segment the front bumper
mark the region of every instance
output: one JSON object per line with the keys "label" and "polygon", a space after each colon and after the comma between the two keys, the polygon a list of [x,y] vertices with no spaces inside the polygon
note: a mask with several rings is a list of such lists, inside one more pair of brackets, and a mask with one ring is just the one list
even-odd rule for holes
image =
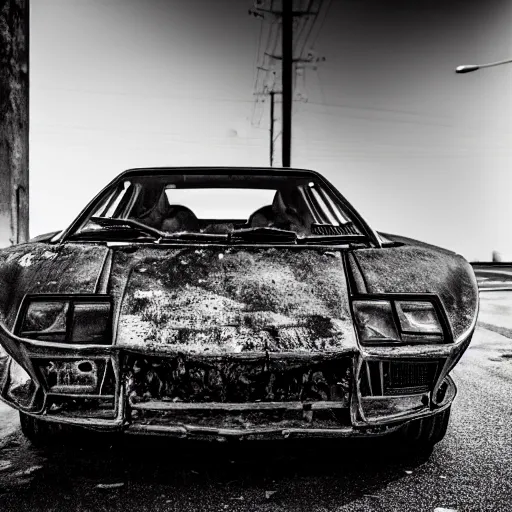
{"label": "front bumper", "polygon": [[[293,427],[261,427],[229,428],[209,427],[196,424],[166,425],[146,424],[138,422],[126,424],[124,429],[127,434],[152,435],[162,435],[185,439],[199,439],[223,441],[230,439],[247,440],[267,440],[312,438],[375,437],[389,434],[399,429],[408,421],[437,414],[450,406],[456,394],[456,387],[452,380],[449,376],[446,380],[447,388],[443,403],[433,409],[425,407],[421,410],[395,419],[389,414],[385,421],[374,422],[371,424],[363,422],[356,425],[352,423],[344,426],[333,426],[327,423],[321,426]],[[343,407],[339,404],[323,402],[317,402],[310,405],[298,402],[290,402],[286,403],[274,404],[263,403],[243,404],[244,409],[254,411],[262,406],[274,410],[285,407],[290,410],[301,411],[305,414],[315,413],[315,411],[326,410],[332,411],[337,405],[341,410]],[[224,411],[228,408],[224,406],[229,404],[211,404]]]}
{"label": "front bumper", "polygon": [[[127,349],[121,346],[71,345],[35,341],[15,336],[0,323],[0,342],[7,354],[0,362],[0,398],[20,411],[43,420],[104,431],[122,431],[132,434],[154,434],[182,438],[215,439],[222,440],[230,438],[247,439],[266,439],[332,437],[374,437],[392,432],[411,420],[433,415],[450,406],[456,394],[456,388],[448,374],[469,344],[473,331],[456,343],[445,345],[386,347],[377,347],[360,350],[348,349],[337,353],[336,357],[349,358],[351,362],[350,391],[348,399],[340,402],[281,402],[277,404],[258,402],[242,404],[244,409],[252,411],[264,408],[278,410],[285,408],[296,412],[304,421],[295,422],[253,425],[245,424],[237,428],[216,425],[212,426],[191,422],[156,422],[134,419],[133,411],[142,408],[129,400],[123,366],[123,362]],[[92,400],[111,400],[111,411],[105,415],[98,414],[94,409],[66,412],[51,409],[54,394],[41,376],[37,362],[43,360],[61,361],[84,360],[102,360],[110,363],[115,384],[111,395],[93,395]],[[389,362],[425,363],[433,360],[438,362],[437,370],[427,389],[419,393],[389,396],[365,393],[363,381],[369,377],[365,370],[371,362],[382,364]],[[26,387],[29,396],[20,401],[11,391],[12,369],[19,364],[30,377],[31,387]],[[345,410],[347,420],[337,424],[311,421],[317,410]],[[204,405],[204,409],[215,409],[226,411],[238,404],[212,402]],[[162,412],[162,403],[142,406],[146,412]],[[167,415],[184,406],[166,402]],[[246,353],[229,356],[242,360],[252,357]],[[275,359],[282,358],[284,354],[271,354]],[[165,358],[165,354],[159,352],[153,356]],[[311,357],[304,353],[305,361]],[[141,356],[149,355],[145,351]]]}

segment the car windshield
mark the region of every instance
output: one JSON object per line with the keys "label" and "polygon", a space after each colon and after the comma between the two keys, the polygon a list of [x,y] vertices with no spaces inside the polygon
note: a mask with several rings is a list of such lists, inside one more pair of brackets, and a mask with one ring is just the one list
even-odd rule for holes
{"label": "car windshield", "polygon": [[282,230],[286,235],[299,238],[319,236],[345,236],[362,235],[344,208],[341,200],[335,195],[314,175],[310,176],[287,174],[146,174],[136,175],[130,173],[125,179],[107,188],[77,227],[73,235],[84,238],[101,233],[103,237],[122,237],[143,238],[181,234],[202,236],[211,235],[240,235],[250,233],[276,237]]}

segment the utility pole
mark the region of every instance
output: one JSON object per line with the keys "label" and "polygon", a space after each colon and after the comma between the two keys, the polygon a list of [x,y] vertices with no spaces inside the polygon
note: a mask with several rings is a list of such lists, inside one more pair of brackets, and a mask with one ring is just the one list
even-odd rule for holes
{"label": "utility pole", "polygon": [[[281,145],[282,153],[282,167],[291,167],[292,131],[292,110],[294,91],[294,80],[296,68],[296,64],[300,63],[303,69],[310,67],[316,70],[316,63],[325,61],[325,57],[315,57],[316,53],[308,44],[310,38],[321,11],[324,13],[324,20],[332,0],[308,0],[306,8],[299,2],[299,9],[293,9],[296,0],[254,0],[254,8],[249,10],[250,15],[263,20],[273,20],[268,31],[268,40],[265,46],[259,46],[257,71],[254,96],[259,97],[271,96],[271,110],[275,110],[275,98],[271,93],[282,94],[282,114],[279,120],[281,129],[282,141]],[[274,90],[275,79],[269,85],[268,74],[272,73],[275,78],[276,72],[274,66],[277,61],[281,62],[280,93]],[[277,26],[276,19],[281,20],[281,45],[280,52],[277,45],[278,35],[274,41],[271,35],[280,33],[271,28]],[[271,166],[274,160],[275,153],[274,138],[270,140]],[[297,17],[305,19],[301,28],[294,29],[294,21]],[[271,112],[271,131],[275,131],[275,119]],[[267,80],[258,80],[262,73],[267,73]],[[256,100],[253,116],[257,105],[263,103]],[[307,35],[300,43],[303,34]]]}
{"label": "utility pole", "polygon": [[275,117],[274,113],[275,99],[275,92],[270,90],[270,167],[273,167],[274,153],[274,129]]}
{"label": "utility pole", "polygon": [[291,167],[292,114],[293,80],[293,0],[283,0],[282,3],[282,102],[282,167]]}
{"label": "utility pole", "polygon": [[29,214],[28,195],[29,89],[29,0],[0,0],[0,73],[0,248],[26,241],[28,237]]}

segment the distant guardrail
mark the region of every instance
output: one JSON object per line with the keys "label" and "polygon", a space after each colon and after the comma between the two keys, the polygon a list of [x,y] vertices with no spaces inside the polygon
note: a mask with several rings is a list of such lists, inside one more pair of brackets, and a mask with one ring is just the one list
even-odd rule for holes
{"label": "distant guardrail", "polygon": [[497,267],[510,267],[512,270],[512,262],[470,262],[470,264],[474,267],[482,266]]}
{"label": "distant guardrail", "polygon": [[504,262],[470,262],[475,272],[480,292],[493,291],[512,291],[512,263]]}

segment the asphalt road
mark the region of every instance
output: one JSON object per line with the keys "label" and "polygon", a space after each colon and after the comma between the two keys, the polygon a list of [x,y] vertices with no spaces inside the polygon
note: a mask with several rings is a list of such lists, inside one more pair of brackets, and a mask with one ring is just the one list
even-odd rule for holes
{"label": "asphalt road", "polygon": [[512,511],[512,319],[512,292],[486,292],[481,294],[483,327],[479,325],[472,343],[453,374],[460,391],[454,404],[450,426],[446,438],[429,454],[414,454],[405,452],[385,441],[352,441],[320,443],[298,443],[287,441],[267,443],[216,444],[212,445],[130,437],[116,443],[90,438],[79,444],[66,444],[38,450],[24,440],[19,430],[16,414],[5,408],[0,408],[0,510],[120,510],[209,510],[277,511],[286,510],[321,511],[433,511],[437,509]]}

